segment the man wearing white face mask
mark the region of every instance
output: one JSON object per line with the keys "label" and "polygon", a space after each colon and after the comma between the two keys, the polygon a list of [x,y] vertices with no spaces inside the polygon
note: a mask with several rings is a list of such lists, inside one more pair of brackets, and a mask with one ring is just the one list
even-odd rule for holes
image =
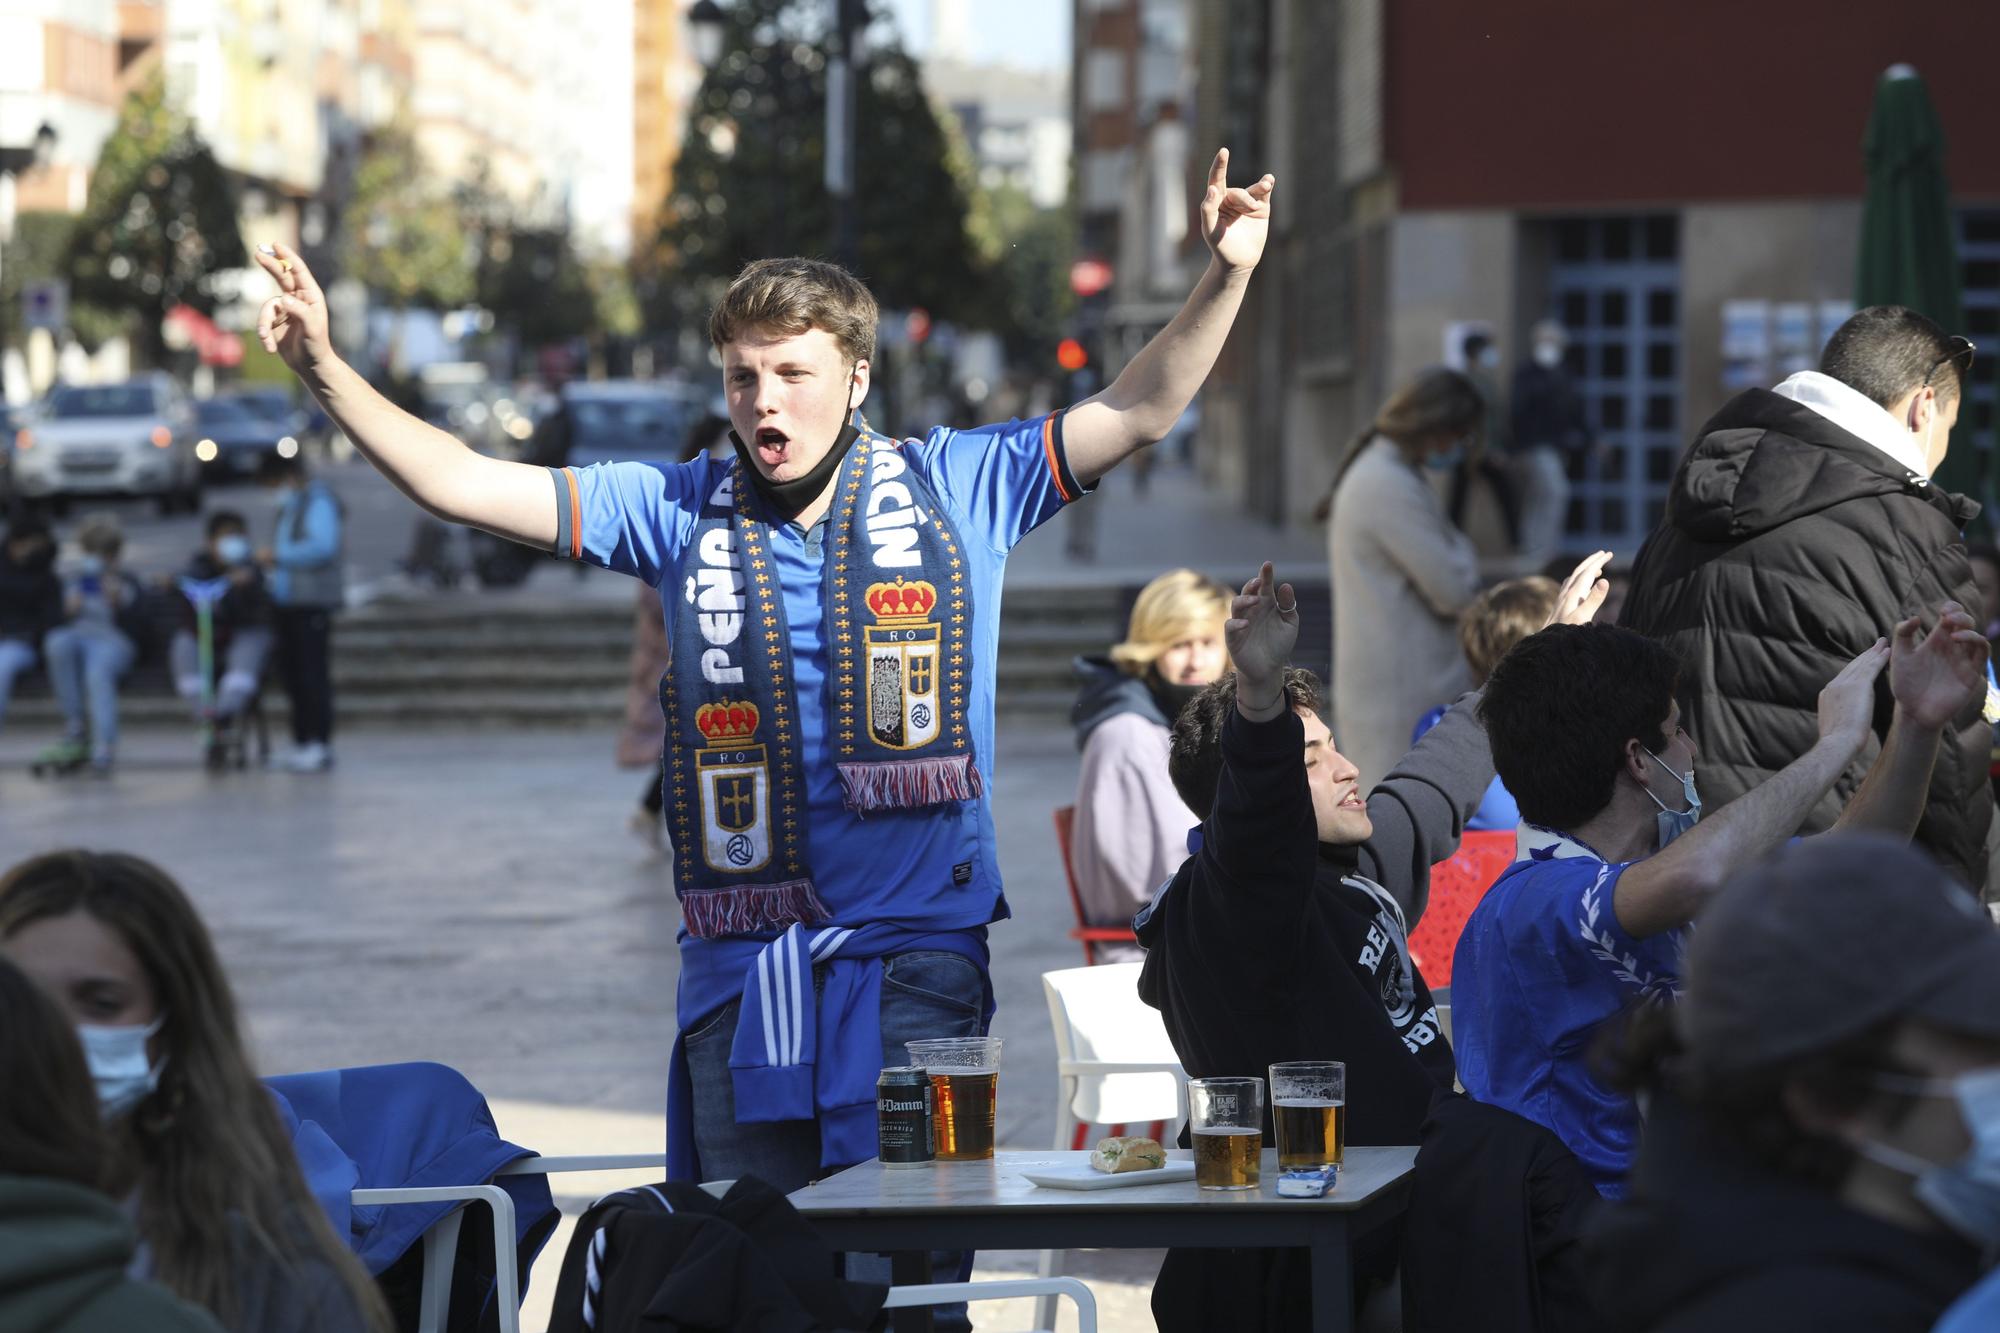
{"label": "man wearing white face mask", "polygon": [[[1819,370],[1795,374],[1771,390],[1749,389],[1723,406],[1690,447],[1669,490],[1664,519],[1640,551],[1620,623],[1666,643],[1688,664],[1684,701],[1708,756],[1706,796],[1718,807],[1757,787],[1811,743],[1817,686],[1888,624],[1948,599],[1976,609],[1979,592],[1962,535],[1979,506],[1934,484],[1973,366],[1974,346],[1906,307],[1878,306],[1856,312],[1828,341]],[[1987,778],[1991,737],[1975,697],[1953,721],[1943,737],[1916,839],[1975,889],[1986,884],[1994,806]],[[1817,834],[1831,826],[1875,755],[1889,707],[1878,691],[1877,724],[1838,780],[1807,812],[1796,832]]]}
{"label": "man wearing white face mask", "polygon": [[1695,778],[1699,754],[1676,701],[1682,666],[1663,645],[1614,626],[1553,626],[1522,641],[1494,668],[1480,708],[1499,776],[1518,802],[1523,821],[1518,859],[1494,884],[1467,921],[1453,960],[1453,1013],[1459,1077],[1469,1095],[1549,1128],[1575,1154],[1601,1194],[1620,1198],[1641,1124],[1631,1096],[1604,1083],[1592,1058],[1602,1028],[1635,1005],[1673,1000],[1681,991],[1683,931],[1731,874],[1784,842],[1870,734],[1876,678],[1889,666],[1896,709],[1888,740],[1837,828],[1882,831],[1907,840],[1917,820],[1941,731],[1958,708],[1983,689],[1986,646],[1962,608],[1947,602],[1929,633],[1911,618],[1849,662],[1818,694],[1818,740],[1768,782],[1705,820]]}
{"label": "man wearing white face mask", "polygon": [[[2000,934],[1935,861],[1894,839],[1856,835],[1807,840],[1736,876],[1704,914],[1688,946],[1682,1002],[1638,1017],[1622,1047],[1622,1081],[1650,1097],[1646,1136],[1627,1201],[1603,1215],[1592,1240],[1603,1312],[1614,1327],[1656,1333],[1758,1333],[1776,1329],[1926,1333],[2000,1248]],[[1994,1328],[1993,1305],[1986,1320],[1938,1326],[1960,1333]]]}

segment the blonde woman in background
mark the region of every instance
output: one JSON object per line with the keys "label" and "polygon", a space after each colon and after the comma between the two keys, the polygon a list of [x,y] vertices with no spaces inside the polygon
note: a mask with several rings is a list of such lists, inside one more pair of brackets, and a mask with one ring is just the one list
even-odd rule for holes
{"label": "blonde woman in background", "polygon": [[[1180,800],[1167,774],[1171,724],[1187,701],[1226,672],[1228,664],[1222,636],[1231,596],[1223,585],[1191,570],[1179,569],[1157,577],[1140,592],[1131,614],[1126,638],[1104,657],[1078,658],[1075,666],[1081,689],[1071,717],[1082,753],[1071,861],[1087,921],[1093,925],[1124,926],[1186,859],[1186,832],[1197,822]],[[1112,945],[1098,949],[1101,961],[1130,961],[1143,956],[1137,947]]]}
{"label": "blonde woman in background", "polygon": [[1452,700],[1472,685],[1458,642],[1458,619],[1479,590],[1479,570],[1474,544],[1449,519],[1426,473],[1454,469],[1483,423],[1486,407],[1476,386],[1463,374],[1441,368],[1426,371],[1391,396],[1355,443],[1321,514],[1331,519],[1328,533],[1334,622],[1332,677],[1333,727],[1341,752],[1358,766],[1364,790],[1379,782],[1408,749],[1411,722],[1439,702]]}

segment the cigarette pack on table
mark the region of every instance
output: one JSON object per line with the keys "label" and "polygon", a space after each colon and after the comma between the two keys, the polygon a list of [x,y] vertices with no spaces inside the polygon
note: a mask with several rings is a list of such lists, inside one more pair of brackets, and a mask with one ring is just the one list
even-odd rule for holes
{"label": "cigarette pack on table", "polygon": [[1339,1168],[1337,1164],[1331,1164],[1319,1169],[1296,1169],[1284,1171],[1278,1179],[1277,1190],[1278,1197],[1297,1198],[1319,1198],[1331,1193],[1335,1188]]}

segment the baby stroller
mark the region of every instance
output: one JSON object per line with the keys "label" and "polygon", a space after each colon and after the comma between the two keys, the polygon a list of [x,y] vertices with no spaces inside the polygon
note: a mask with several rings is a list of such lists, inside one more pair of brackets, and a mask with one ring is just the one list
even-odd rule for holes
{"label": "baby stroller", "polygon": [[250,740],[254,737],[259,765],[267,763],[271,752],[268,725],[261,706],[261,685],[235,714],[222,714],[217,706],[217,650],[213,608],[232,588],[229,578],[199,580],[184,576],[177,579],[178,587],[194,608],[200,689],[201,740],[205,766],[212,771],[248,768]]}

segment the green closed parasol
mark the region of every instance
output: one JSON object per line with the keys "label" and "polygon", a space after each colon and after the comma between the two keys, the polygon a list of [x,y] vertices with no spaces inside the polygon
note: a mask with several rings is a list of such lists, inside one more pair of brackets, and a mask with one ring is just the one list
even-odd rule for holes
{"label": "green closed parasol", "polygon": [[[1961,272],[1958,258],[1957,226],[1944,165],[1945,135],[1925,85],[1912,66],[1898,64],[1880,77],[1864,140],[1867,186],[1859,249],[1856,290],[1856,306],[1901,304],[1927,315],[1950,333],[1962,332]],[[1985,460],[1971,438],[1970,410],[1964,408],[1948,454],[1935,480],[1946,489],[1986,499]]]}

